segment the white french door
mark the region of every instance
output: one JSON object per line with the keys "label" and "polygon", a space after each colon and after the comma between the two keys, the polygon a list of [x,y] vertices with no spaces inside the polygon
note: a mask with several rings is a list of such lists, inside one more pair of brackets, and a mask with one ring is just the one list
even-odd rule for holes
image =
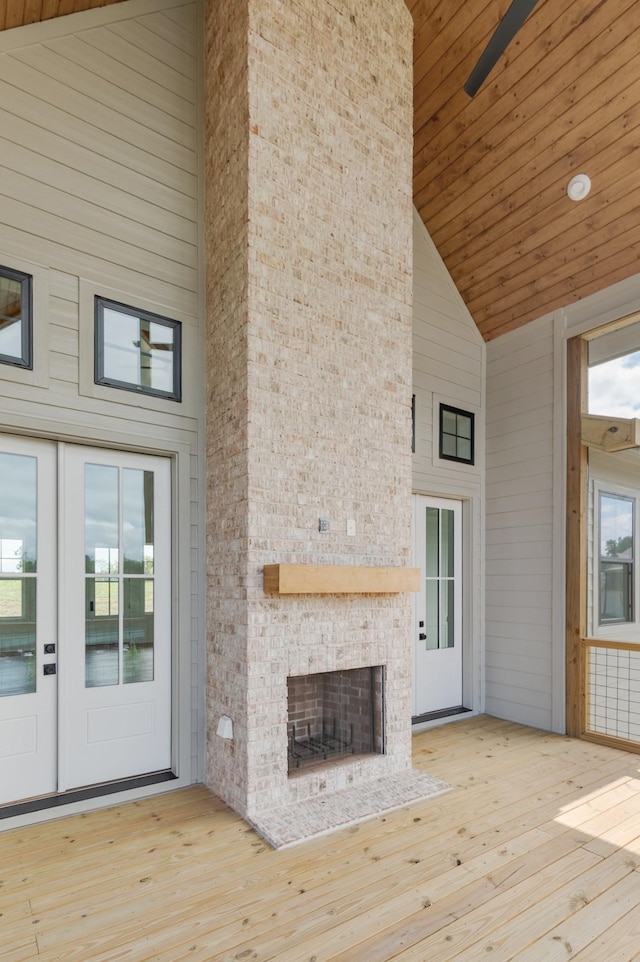
{"label": "white french door", "polygon": [[60,539],[61,622],[66,626],[60,644],[60,725],[59,790],[170,768],[171,690],[170,472],[168,459],[70,446],[64,448],[62,519]]}
{"label": "white french door", "polygon": [[56,791],[57,781],[57,677],[55,671],[57,639],[56,555],[56,453],[54,444],[4,437],[0,441],[0,804]]}
{"label": "white french door", "polygon": [[415,564],[421,570],[421,586],[415,602],[414,657],[414,716],[458,707],[462,705],[462,510],[461,501],[415,496],[414,503]]}
{"label": "white french door", "polygon": [[171,765],[171,554],[170,467],[168,459],[66,445],[0,437],[0,804],[166,769]]}

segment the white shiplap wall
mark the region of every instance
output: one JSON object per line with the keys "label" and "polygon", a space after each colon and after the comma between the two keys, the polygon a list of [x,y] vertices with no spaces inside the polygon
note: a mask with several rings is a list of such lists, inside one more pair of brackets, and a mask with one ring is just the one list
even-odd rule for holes
{"label": "white shiplap wall", "polygon": [[554,341],[553,318],[544,318],[487,344],[486,531],[486,711],[492,714],[545,729],[552,729],[553,623],[554,482]]}
{"label": "white shiplap wall", "polygon": [[[481,487],[484,440],[484,382],[485,346],[418,214],[414,211],[414,273],[413,382],[416,399],[416,449],[413,465],[414,491],[451,496],[477,494]],[[434,415],[439,399],[476,413],[476,466],[469,466],[440,461],[437,456],[437,420],[434,427]]]}
{"label": "white shiplap wall", "polygon": [[[484,431],[485,397],[485,345],[419,216],[414,209],[413,389],[416,401],[416,448],[413,460],[413,489],[415,493],[457,499],[463,501],[464,553],[463,577],[464,585],[464,655],[463,682],[465,706],[482,711],[483,621],[483,565]],[[475,465],[469,466],[438,459],[438,406],[441,401],[475,413],[476,445]]]}
{"label": "white shiplap wall", "polygon": [[[35,369],[29,373],[0,364],[0,430],[171,454],[175,462],[177,554],[180,653],[177,664],[182,681],[178,748],[183,779],[202,776],[202,695],[200,690],[203,620],[203,476],[201,336],[201,294],[199,286],[199,49],[201,35],[195,3],[182,0],[135,0],[2,33],[0,46],[0,264],[33,273],[36,306]],[[183,327],[183,402],[178,404],[93,385],[93,298],[95,293],[181,320]]]}

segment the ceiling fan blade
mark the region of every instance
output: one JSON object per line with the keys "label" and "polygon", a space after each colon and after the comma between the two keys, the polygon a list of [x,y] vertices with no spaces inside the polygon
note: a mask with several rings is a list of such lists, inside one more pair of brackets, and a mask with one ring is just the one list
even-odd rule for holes
{"label": "ceiling fan blade", "polygon": [[485,48],[464,86],[464,90],[470,97],[474,96],[507,47],[536,5],[539,0],[513,0]]}

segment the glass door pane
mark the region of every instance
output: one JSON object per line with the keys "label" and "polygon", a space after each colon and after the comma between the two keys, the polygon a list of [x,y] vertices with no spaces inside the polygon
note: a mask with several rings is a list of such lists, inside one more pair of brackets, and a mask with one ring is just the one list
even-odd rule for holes
{"label": "glass door pane", "polygon": [[85,569],[87,574],[85,588],[85,684],[87,688],[147,682],[154,679],[154,475],[152,471],[89,463],[85,465]]}
{"label": "glass door pane", "polygon": [[87,578],[85,586],[85,682],[87,687],[117,685],[119,681],[119,582],[117,578]]}
{"label": "glass door pane", "polygon": [[87,687],[118,685],[120,676],[119,574],[120,540],[119,471],[117,467],[94,464],[85,464],[85,570],[88,575],[85,582],[85,683]]}
{"label": "glass door pane", "polygon": [[456,557],[455,548],[454,510],[427,507],[425,517],[425,557],[424,561],[425,581],[425,651],[454,647],[455,642],[455,606],[454,602]]}
{"label": "glass door pane", "polygon": [[144,579],[124,578],[124,605],[123,638],[124,648],[123,679],[125,684],[153,681],[154,672],[154,584],[152,579]]}
{"label": "glass door pane", "polygon": [[36,692],[36,628],[37,560],[36,556],[37,534],[37,458],[11,453],[0,453],[0,697]]}
{"label": "glass door pane", "polygon": [[0,435],[0,805],[54,792],[57,785],[57,615],[56,592],[57,520],[56,500],[57,462],[55,445],[49,442]]}

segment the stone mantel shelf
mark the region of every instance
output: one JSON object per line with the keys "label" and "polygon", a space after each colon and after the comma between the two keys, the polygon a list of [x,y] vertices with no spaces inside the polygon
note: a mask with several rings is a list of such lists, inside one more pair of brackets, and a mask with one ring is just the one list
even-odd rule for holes
{"label": "stone mantel shelf", "polygon": [[272,594],[333,594],[418,592],[420,588],[420,569],[414,568],[348,565],[344,566],[312,564],[271,564],[264,566],[264,592]]}

